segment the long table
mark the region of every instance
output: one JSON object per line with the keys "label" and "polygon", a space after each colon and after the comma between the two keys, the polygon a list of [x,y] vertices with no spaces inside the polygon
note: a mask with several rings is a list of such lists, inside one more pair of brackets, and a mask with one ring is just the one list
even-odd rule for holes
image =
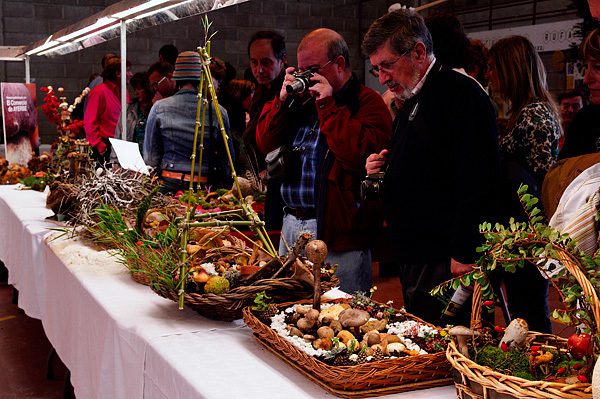
{"label": "long table", "polygon": [[[0,256],[9,271],[9,283],[19,290],[19,306],[31,317],[40,319],[48,338],[71,373],[71,379],[77,398],[153,398],[185,399],[192,398],[327,398],[334,397],[265,350],[253,337],[251,330],[240,321],[229,323],[209,320],[188,309],[178,311],[176,303],[158,296],[147,287],[132,281],[127,269],[107,251],[98,251],[79,239],[53,231],[61,226],[44,219],[53,214],[45,206],[45,194],[37,192],[16,190],[14,186],[0,186]],[[386,396],[392,398],[452,398],[456,396],[453,385]]]}

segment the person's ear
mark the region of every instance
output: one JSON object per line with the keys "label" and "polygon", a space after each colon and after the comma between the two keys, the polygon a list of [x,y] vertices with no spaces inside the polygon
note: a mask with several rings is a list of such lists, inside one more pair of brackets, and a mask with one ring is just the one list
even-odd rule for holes
{"label": "person's ear", "polygon": [[415,45],[411,53],[415,60],[421,62],[425,61],[427,58],[427,50],[424,43],[420,41],[418,41]]}

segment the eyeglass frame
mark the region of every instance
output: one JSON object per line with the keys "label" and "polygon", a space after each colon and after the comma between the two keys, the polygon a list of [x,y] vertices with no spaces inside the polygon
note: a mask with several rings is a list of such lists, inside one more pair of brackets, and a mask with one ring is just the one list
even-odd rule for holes
{"label": "eyeglass frame", "polygon": [[167,76],[164,76],[158,81],[150,84],[150,87],[153,88],[158,89],[159,85],[166,79],[167,79]]}
{"label": "eyeglass frame", "polygon": [[[387,72],[391,72],[391,68],[403,57],[411,53],[414,48],[413,46],[412,48],[404,52],[398,56],[395,60],[391,61],[388,62],[384,61],[378,65],[375,65],[370,68],[368,72],[373,76],[376,78],[379,78],[379,75],[382,70]],[[380,65],[384,63],[387,65]]]}
{"label": "eyeglass frame", "polygon": [[332,59],[331,59],[326,63],[320,66],[311,66],[308,68],[304,69],[298,68],[297,72],[300,73],[302,73],[309,70],[313,73],[317,72],[321,70],[329,65],[335,61],[339,56],[337,56]]}

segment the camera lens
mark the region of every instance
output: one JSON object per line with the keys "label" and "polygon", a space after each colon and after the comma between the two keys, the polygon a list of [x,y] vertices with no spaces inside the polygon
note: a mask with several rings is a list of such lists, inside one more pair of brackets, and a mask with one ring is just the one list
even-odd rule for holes
{"label": "camera lens", "polygon": [[304,79],[298,78],[295,80],[290,84],[286,86],[286,90],[288,94],[295,94],[304,92],[306,89],[306,83]]}

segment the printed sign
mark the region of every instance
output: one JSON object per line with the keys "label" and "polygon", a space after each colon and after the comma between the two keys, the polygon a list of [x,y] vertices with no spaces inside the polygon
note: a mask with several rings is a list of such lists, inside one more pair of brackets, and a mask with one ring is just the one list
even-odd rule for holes
{"label": "printed sign", "polygon": [[39,144],[39,140],[36,103],[36,88],[35,84],[16,83],[3,83],[0,83],[0,96],[2,103],[2,114],[5,150],[5,156],[9,163],[13,163],[26,165],[32,157],[34,153],[38,152]]}
{"label": "printed sign", "polygon": [[522,26],[478,32],[472,32],[468,34],[468,38],[481,40],[489,49],[497,40],[514,35],[519,35],[527,37],[535,47],[538,52],[542,52],[562,50],[566,50],[572,45],[579,45],[579,39],[574,35],[575,25],[582,22],[582,19],[569,20],[528,26]]}

